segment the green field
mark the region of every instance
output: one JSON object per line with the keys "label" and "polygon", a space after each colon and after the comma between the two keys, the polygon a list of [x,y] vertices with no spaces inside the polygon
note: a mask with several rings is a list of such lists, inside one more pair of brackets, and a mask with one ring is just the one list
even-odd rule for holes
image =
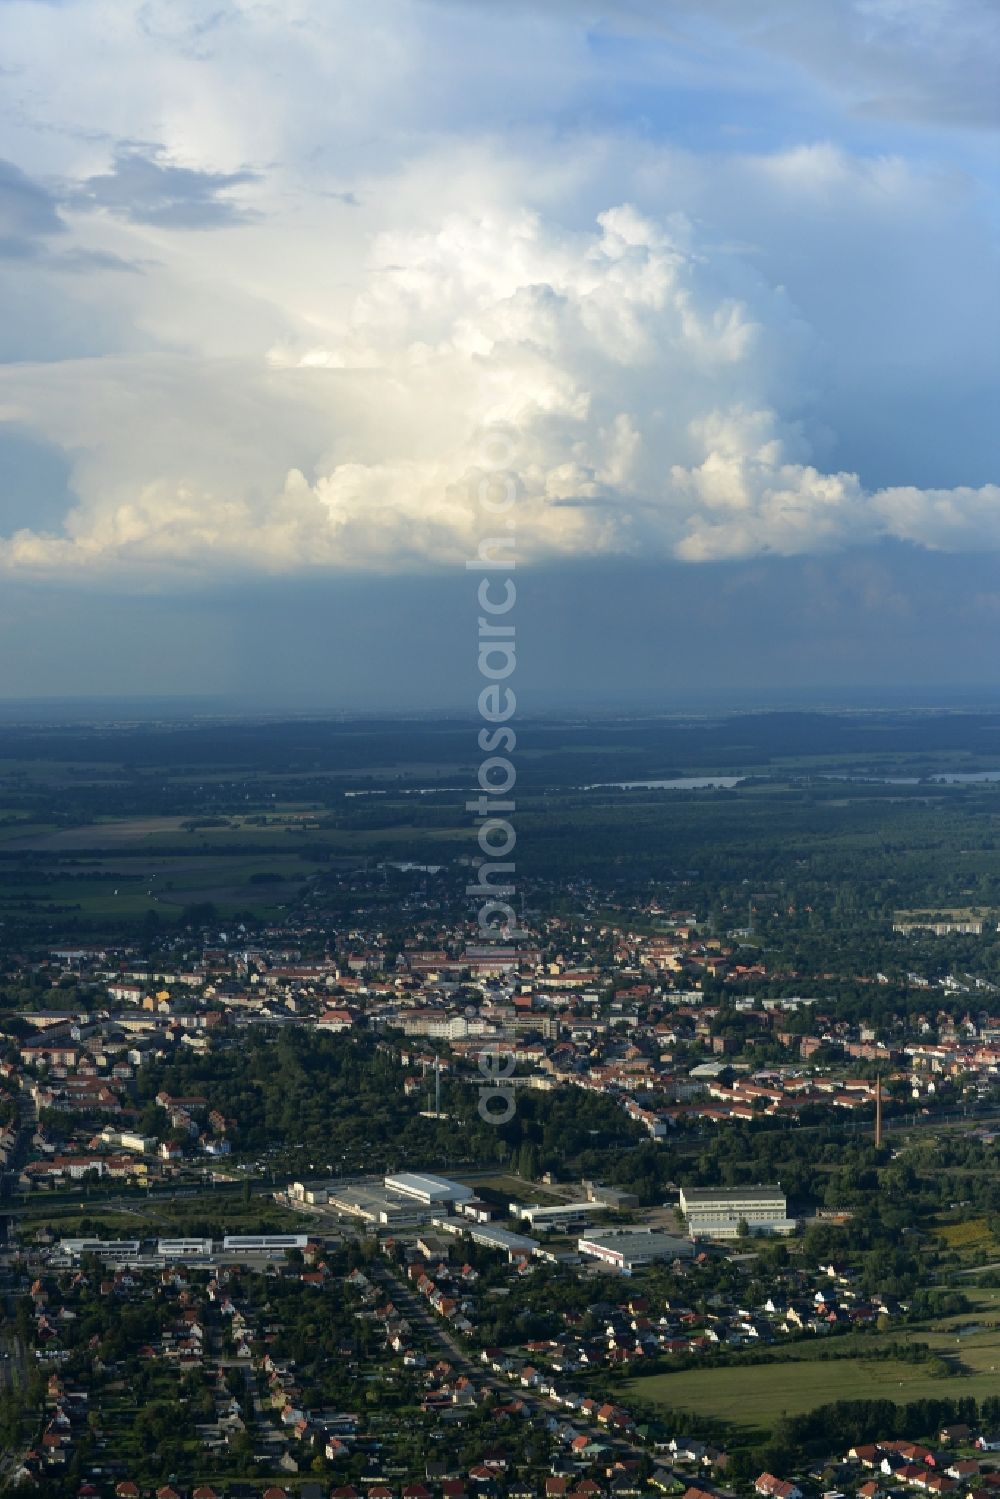
{"label": "green field", "polygon": [[542,1187],[538,1187],[516,1175],[498,1173],[494,1176],[485,1178],[478,1175],[469,1184],[481,1195],[505,1208],[510,1201],[550,1206],[564,1202],[565,1198]]}
{"label": "green field", "polygon": [[267,1193],[255,1192],[248,1203],[239,1191],[203,1191],[180,1199],[158,1198],[144,1199],[141,1194],[134,1194],[134,1206],[104,1206],[99,1199],[52,1203],[42,1200],[32,1202],[26,1211],[11,1218],[14,1231],[26,1242],[40,1229],[48,1228],[57,1236],[73,1237],[78,1234],[81,1219],[91,1225],[87,1232],[99,1232],[109,1237],[150,1237],[183,1235],[194,1225],[200,1229],[208,1223],[214,1232],[255,1232],[265,1227],[274,1232],[303,1231],[303,1216],[273,1202]]}
{"label": "green field", "polygon": [[[902,1403],[923,1398],[983,1397],[1000,1394],[1000,1325],[996,1324],[998,1291],[976,1290],[969,1293],[976,1310],[907,1332],[905,1339],[928,1345],[932,1354],[945,1359],[953,1372],[947,1377],[931,1372],[930,1365],[864,1358],[863,1353],[869,1334],[851,1338],[851,1345],[862,1350],[858,1357],[817,1358],[821,1348],[804,1342],[790,1345],[781,1361],[773,1364],[699,1368],[631,1380],[624,1386],[626,1396],[674,1409],[686,1410],[768,1431],[782,1416],[798,1414],[835,1400],[886,1398]],[[837,1340],[837,1351],[847,1353],[846,1340]]]}
{"label": "green field", "polygon": [[923,1366],[894,1361],[848,1359],[824,1361],[790,1360],[771,1365],[700,1369],[630,1381],[623,1387],[625,1403],[631,1398],[769,1431],[783,1415],[800,1414],[832,1401],[883,1398],[902,1403],[923,1398],[957,1398],[966,1394],[979,1399],[1000,1393],[1000,1375],[985,1373],[936,1377]]}

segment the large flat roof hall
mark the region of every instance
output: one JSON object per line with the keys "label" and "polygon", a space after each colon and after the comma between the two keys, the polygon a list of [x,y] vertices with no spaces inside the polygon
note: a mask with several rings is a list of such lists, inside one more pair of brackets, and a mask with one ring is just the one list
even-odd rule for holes
{"label": "large flat roof hall", "polygon": [[467,1201],[474,1198],[475,1192],[471,1189],[447,1178],[421,1173],[398,1173],[384,1177],[385,1190],[415,1199],[428,1206]]}

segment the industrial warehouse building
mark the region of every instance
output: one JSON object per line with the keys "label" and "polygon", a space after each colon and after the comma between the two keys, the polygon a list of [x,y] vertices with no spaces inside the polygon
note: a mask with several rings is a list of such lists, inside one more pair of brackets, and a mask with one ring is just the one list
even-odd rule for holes
{"label": "industrial warehouse building", "polygon": [[536,1204],[526,1205],[513,1201],[509,1203],[509,1216],[524,1220],[534,1229],[555,1229],[576,1224],[583,1226],[589,1222],[596,1207],[592,1202],[582,1202],[544,1206]]}
{"label": "industrial warehouse building", "polygon": [[418,1200],[387,1191],[384,1187],[358,1185],[330,1189],[327,1204],[339,1212],[361,1219],[375,1226],[397,1231],[424,1223],[428,1217],[428,1208]]}
{"label": "industrial warehouse building", "polygon": [[648,1229],[614,1229],[580,1238],[577,1247],[581,1254],[599,1260],[628,1276],[636,1269],[652,1263],[692,1257],[695,1252],[693,1244],[685,1238]]}
{"label": "industrial warehouse building", "polygon": [[496,1225],[477,1226],[472,1224],[465,1218],[447,1216],[433,1219],[435,1226],[446,1233],[469,1238],[472,1242],[507,1253],[510,1259],[533,1256],[540,1247],[539,1242],[529,1237],[514,1233]]}
{"label": "industrial warehouse building", "polygon": [[[382,1182],[374,1178],[357,1178],[346,1181],[336,1178],[319,1181],[296,1181],[288,1189],[289,1204],[310,1208],[326,1206],[342,1213],[362,1219],[372,1225],[396,1231],[425,1222],[432,1213],[461,1209],[476,1203],[476,1194],[472,1189],[452,1180],[423,1173],[398,1173],[385,1176]],[[480,1205],[487,1216],[490,1210]]]}
{"label": "industrial warehouse building", "polygon": [[733,1240],[739,1237],[742,1224],[751,1235],[791,1234],[796,1228],[795,1220],[788,1218],[786,1197],[779,1185],[759,1185],[732,1189],[703,1189],[681,1188],[680,1205],[691,1239]]}
{"label": "industrial warehouse building", "polygon": [[427,1207],[440,1207],[462,1203],[475,1197],[474,1190],[448,1179],[419,1173],[400,1173],[385,1177],[384,1184],[386,1191],[418,1202]]}
{"label": "industrial warehouse building", "polygon": [[51,1259],[52,1264],[77,1264],[84,1255],[93,1254],[103,1262],[111,1264],[166,1265],[185,1260],[208,1264],[214,1264],[237,1255],[257,1259],[281,1260],[290,1249],[305,1250],[310,1242],[308,1234],[262,1234],[258,1235],[226,1235],[220,1241],[202,1237],[162,1238],[155,1240],[105,1240],[94,1238],[61,1238],[56,1254]]}

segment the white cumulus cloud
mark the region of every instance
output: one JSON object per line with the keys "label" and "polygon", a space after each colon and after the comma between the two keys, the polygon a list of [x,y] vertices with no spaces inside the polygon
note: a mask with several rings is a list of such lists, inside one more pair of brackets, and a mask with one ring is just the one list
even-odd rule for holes
{"label": "white cumulus cloud", "polygon": [[[86,575],[116,569],[209,574],[226,570],[429,569],[473,555],[485,523],[475,504],[485,433],[499,426],[513,438],[517,549],[522,561],[606,555],[660,556],[695,562],[765,553],[808,553],[892,536],[930,547],[1000,546],[1000,489],[922,490],[901,486],[868,493],[856,473],[823,472],[797,420],[791,420],[799,330],[789,304],[741,267],[736,290],[727,258],[706,247],[683,214],[657,220],[622,203],[603,212],[588,230],[566,229],[536,211],[501,205],[480,213],[449,212],[439,224],[375,233],[357,286],[313,318],[287,315],[287,332],[233,358],[145,353],[0,370],[0,413],[73,454],[73,483],[79,498],[60,535],[23,529],[0,540],[0,566],[25,573]],[[262,337],[281,320],[271,313],[260,324]]]}

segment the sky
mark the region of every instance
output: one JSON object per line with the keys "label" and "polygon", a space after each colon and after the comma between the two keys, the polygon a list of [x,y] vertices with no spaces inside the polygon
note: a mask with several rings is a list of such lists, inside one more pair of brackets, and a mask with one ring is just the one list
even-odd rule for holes
{"label": "sky", "polygon": [[376,0],[0,0],[0,697],[226,695],[272,707],[451,709],[476,702],[477,577],[464,567],[489,529],[475,496],[502,437],[517,566],[518,684],[532,706],[664,706],[704,693],[1000,686],[1000,549],[998,173],[1000,11],[991,0]]}

